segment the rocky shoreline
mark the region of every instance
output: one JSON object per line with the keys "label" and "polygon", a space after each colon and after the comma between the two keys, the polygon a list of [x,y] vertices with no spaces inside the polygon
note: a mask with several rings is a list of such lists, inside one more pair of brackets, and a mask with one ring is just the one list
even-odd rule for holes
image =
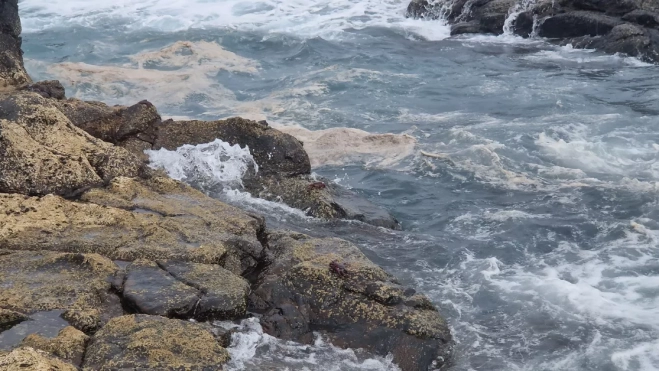
{"label": "rocky shoreline", "polygon": [[[268,229],[264,218],[223,203],[150,167],[143,150],[207,143],[217,139],[249,147],[259,170],[243,180],[248,191],[258,197],[280,200],[315,217],[354,219],[386,228],[400,228],[398,222],[383,210],[347,190],[310,176],[310,162],[301,142],[260,122],[234,118],[209,122],[162,120],[154,106],[145,100],[127,108],[66,98],[63,86],[58,81],[32,82],[23,65],[17,0],[0,0],[0,253],[0,369],[89,370],[133,369],[188,370],[220,369],[230,358],[227,349],[231,333],[209,326],[208,320],[237,320],[256,315],[267,334],[308,344],[319,331],[339,347],[363,348],[379,355],[391,354],[402,370],[444,369],[450,364],[453,342],[447,323],[427,297],[402,284],[368,259],[356,246],[341,239],[317,238],[289,231]],[[33,333],[53,323],[59,323],[57,336],[53,338]],[[34,330],[23,337],[11,330],[20,326]]]}
{"label": "rocky shoreline", "polygon": [[445,18],[451,26],[451,35],[475,33],[502,34],[506,31],[526,38],[535,36],[543,37],[562,45],[571,45],[576,48],[584,48],[600,50],[607,53],[619,53],[635,57],[650,63],[659,63],[659,1],[655,0],[570,0],[548,1],[543,0],[531,1],[505,0],[441,0],[437,1],[419,0],[412,0],[407,9],[408,17],[431,19]]}

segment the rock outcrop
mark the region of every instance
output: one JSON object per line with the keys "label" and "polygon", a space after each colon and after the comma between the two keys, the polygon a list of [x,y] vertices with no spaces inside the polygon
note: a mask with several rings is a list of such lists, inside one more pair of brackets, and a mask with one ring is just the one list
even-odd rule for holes
{"label": "rock outcrop", "polygon": [[[174,150],[184,145],[196,145],[209,143],[219,139],[233,145],[248,146],[258,168],[258,173],[248,175],[244,182],[247,191],[256,197],[281,201],[292,207],[304,210],[311,216],[326,219],[342,219],[357,220],[374,225],[399,230],[400,224],[389,213],[352,192],[333,185],[319,192],[311,192],[319,189],[311,186],[319,181],[310,177],[310,162],[301,142],[292,136],[271,127],[264,121],[257,122],[240,118],[212,121],[184,121],[162,120],[155,107],[146,100],[129,107],[117,106],[111,107],[99,102],[88,102],[75,99],[54,101],[62,113],[75,125],[95,137],[127,149],[145,163],[149,160],[143,151],[161,149]],[[327,186],[332,183],[322,180]]]}
{"label": "rock outcrop", "polygon": [[20,35],[22,30],[19,16],[18,15],[18,0],[0,0],[0,89],[15,86],[19,86],[30,82],[31,80],[24,68],[21,46],[22,42]]}
{"label": "rock outcrop", "polygon": [[277,337],[304,342],[311,340],[312,331],[319,331],[325,334],[336,344],[343,347],[364,348],[381,355],[393,354],[395,362],[404,370],[422,370],[433,364],[437,369],[448,365],[452,348],[451,335],[446,323],[429,300],[412,289],[401,286],[395,279],[365,257],[356,246],[340,239],[317,239],[297,233],[277,232],[269,235],[269,242],[275,256],[274,261],[259,278],[259,284],[250,297],[250,310],[262,314],[261,321],[265,331]]}
{"label": "rock outcrop", "polygon": [[540,0],[533,2],[517,0],[503,0],[455,1],[445,0],[431,3],[426,0],[414,0],[409,4],[407,13],[409,17],[435,19],[444,17],[450,22],[452,35],[467,33],[482,33],[503,34],[507,25],[508,31],[523,37],[539,36],[550,39],[562,44],[569,44],[579,48],[591,48],[610,53],[623,53],[651,63],[659,63],[659,1],[617,0],[568,0],[552,1]]}
{"label": "rock outcrop", "polygon": [[77,371],[77,367],[52,356],[45,352],[28,347],[24,347],[15,349],[5,356],[0,356],[0,370],[7,371],[23,371],[27,370],[34,371]]}

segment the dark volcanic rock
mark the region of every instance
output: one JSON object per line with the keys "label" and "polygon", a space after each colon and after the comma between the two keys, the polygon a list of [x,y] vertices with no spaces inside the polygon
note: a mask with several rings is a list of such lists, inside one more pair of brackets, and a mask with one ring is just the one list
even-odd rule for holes
{"label": "dark volcanic rock", "polygon": [[638,8],[638,3],[633,0],[571,0],[571,4],[574,8],[582,10],[590,10],[605,13],[611,15],[616,15],[621,16]]}
{"label": "dark volcanic rock", "polygon": [[[270,235],[269,243],[276,256],[273,263],[260,278],[259,283],[250,297],[250,310],[262,314],[261,322],[266,332],[278,337],[305,342],[311,340],[313,331],[323,332],[337,346],[367,349],[380,355],[393,354],[395,362],[404,370],[425,370],[432,364],[437,368],[447,367],[452,349],[452,338],[446,322],[426,298],[402,287],[393,277],[367,259],[354,245],[340,239],[314,239],[301,234],[278,232]],[[330,265],[341,266],[341,271],[331,269]]]}
{"label": "dark volcanic rock", "polygon": [[602,37],[590,38],[587,37],[581,40],[576,40],[574,44],[578,47],[599,49],[609,53],[624,53],[628,55],[638,57],[643,60],[654,61],[659,60],[659,31],[646,29],[630,24],[622,24],[617,26],[608,34]]}
{"label": "dark volcanic rock", "polygon": [[22,41],[20,37],[21,29],[20,19],[18,13],[18,0],[0,0],[0,88],[25,84],[31,82],[30,78],[24,68],[21,46]]}
{"label": "dark volcanic rock", "polygon": [[165,121],[158,127],[156,140],[152,149],[164,148],[173,150],[185,144],[195,145],[211,142],[218,138],[232,145],[248,146],[259,168],[260,175],[271,175],[276,174],[288,177],[296,175],[310,173],[310,162],[301,142],[292,136],[281,132],[270,127],[266,124],[240,118],[231,118],[226,120],[210,121]]}
{"label": "dark volcanic rock", "polygon": [[91,340],[84,358],[83,369],[88,370],[145,370],[150,369],[167,371],[182,370],[197,371],[208,370],[220,370],[229,359],[229,354],[216,340],[213,335],[206,326],[181,320],[145,315],[130,315],[112,319],[108,324],[98,331]]}
{"label": "dark volcanic rock", "polygon": [[49,81],[42,81],[31,84],[24,87],[23,86],[23,90],[34,92],[40,95],[45,98],[51,98],[59,100],[65,99],[65,90],[59,81],[55,80],[51,80]]}
{"label": "dark volcanic rock", "polygon": [[122,290],[122,295],[125,302],[140,313],[178,318],[190,318],[199,297],[199,291],[175,279],[154,262],[140,260],[134,262],[127,267],[127,271]]}
{"label": "dark volcanic rock", "polygon": [[561,14],[545,19],[539,26],[538,31],[538,35],[542,37],[555,38],[568,38],[584,36],[595,36],[607,34],[616,26],[623,22],[615,18],[597,13],[591,12],[579,11]]}
{"label": "dark volcanic rock", "polygon": [[626,14],[622,18],[623,20],[637,24],[645,27],[652,28],[658,28],[659,24],[659,13],[656,13],[643,10],[636,10]]}

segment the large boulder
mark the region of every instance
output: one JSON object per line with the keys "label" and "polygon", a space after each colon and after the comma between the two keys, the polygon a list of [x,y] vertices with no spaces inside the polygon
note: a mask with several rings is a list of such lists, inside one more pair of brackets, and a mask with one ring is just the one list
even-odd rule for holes
{"label": "large boulder", "polygon": [[52,102],[36,93],[24,91],[19,93],[0,95],[0,174],[0,192],[34,195],[56,194],[61,195],[72,195],[82,189],[100,185],[118,176],[138,177],[148,172],[143,163],[128,151],[97,139],[77,128],[62,114]]}
{"label": "large boulder", "polygon": [[584,36],[595,36],[604,35],[610,32],[613,28],[622,23],[621,21],[615,18],[598,13],[585,11],[575,11],[550,17],[541,22],[538,29],[538,35],[543,37],[554,38],[570,38]]}
{"label": "large boulder", "polygon": [[[30,316],[34,313],[59,310],[63,317],[74,319],[71,324],[82,330],[93,330],[112,316],[123,313],[117,297],[110,292],[111,287],[108,278],[115,274],[118,268],[113,262],[108,259],[95,254],[73,254],[46,252],[16,251],[0,250],[0,288],[0,309],[15,311]],[[83,318],[87,321],[79,321]]]}
{"label": "large boulder", "polygon": [[381,355],[393,354],[394,360],[403,370],[423,370],[432,365],[436,368],[442,368],[448,365],[453,345],[450,331],[445,321],[426,297],[418,294],[412,289],[401,286],[394,278],[369,260],[353,245],[340,239],[315,239],[301,234],[286,232],[275,232],[270,235],[269,243],[276,257],[273,263],[264,272],[250,298],[250,310],[261,314],[261,323],[267,333],[281,338],[305,342],[311,340],[313,331],[324,333],[336,346],[366,349]]}
{"label": "large boulder", "polygon": [[144,370],[148,369],[167,370],[219,370],[229,359],[229,354],[218,342],[208,328],[204,325],[175,319],[169,319],[157,316],[139,315],[129,315],[112,319],[108,324],[98,331],[91,340],[84,359],[83,370]]}
{"label": "large boulder", "polygon": [[171,259],[203,263],[218,264],[235,273],[247,275],[265,260],[267,253],[260,240],[265,226],[262,218],[250,215],[238,209],[211,198],[186,185],[168,178],[155,177],[148,180],[139,180],[127,178],[117,178],[104,188],[94,188],[80,195],[80,201],[74,202],[52,195],[33,197],[14,194],[0,194],[0,244],[8,249],[41,251],[45,250],[84,253],[96,253],[115,259],[130,261],[137,259]]}
{"label": "large boulder", "polygon": [[30,82],[31,80],[24,68],[21,46],[22,41],[20,37],[21,29],[21,25],[18,10],[18,0],[0,0],[0,90],[9,86],[19,86]]}
{"label": "large boulder", "polygon": [[242,147],[248,146],[258,166],[261,175],[278,175],[288,177],[303,174],[309,174],[311,170],[308,156],[304,149],[303,144],[292,136],[281,132],[268,126],[264,121],[259,122],[238,118],[231,118],[226,120],[210,121],[176,121],[168,120],[158,126],[157,137],[153,149],[163,148],[173,150],[185,144],[195,145],[211,142],[218,138],[232,145],[238,144]]}

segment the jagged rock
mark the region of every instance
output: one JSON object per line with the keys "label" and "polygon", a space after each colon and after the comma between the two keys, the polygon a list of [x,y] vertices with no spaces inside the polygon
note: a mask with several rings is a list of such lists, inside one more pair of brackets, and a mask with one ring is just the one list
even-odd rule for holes
{"label": "jagged rock", "polygon": [[337,219],[358,220],[373,225],[393,229],[400,229],[400,225],[396,219],[383,209],[375,205],[351,191],[345,189],[326,179],[319,179],[308,176],[288,177],[280,177],[275,176],[261,178],[256,181],[249,180],[245,181],[245,186],[254,196],[273,201],[281,201],[290,206],[306,211],[308,215],[326,219]]}
{"label": "jagged rock", "polygon": [[173,150],[185,144],[195,145],[211,142],[218,138],[232,145],[238,144],[242,147],[248,146],[259,168],[259,173],[265,176],[275,174],[288,177],[296,175],[310,173],[310,162],[301,142],[292,136],[281,132],[270,127],[266,124],[240,118],[231,118],[226,120],[210,121],[176,121],[168,120],[159,125],[157,131],[157,138],[152,149],[164,149]]}
{"label": "jagged rock", "polygon": [[58,310],[81,311],[95,311],[99,323],[114,315],[123,313],[117,297],[109,292],[110,288],[107,278],[115,273],[117,269],[116,265],[106,258],[93,254],[69,254],[48,252],[12,251],[4,250],[0,257],[0,288],[0,308],[30,314],[36,312]]}
{"label": "jagged rock", "polygon": [[[250,309],[262,315],[261,322],[266,332],[281,338],[302,341],[311,341],[311,331],[320,331],[332,340],[333,344],[343,347],[363,348],[382,355],[393,354],[395,362],[404,370],[419,370],[428,368],[432,363],[439,368],[447,365],[452,349],[452,339],[447,324],[429,301],[398,284],[395,279],[365,257],[354,245],[340,239],[314,239],[301,234],[277,232],[270,235],[269,243],[275,254],[275,260],[260,278],[259,283],[250,297]],[[340,265],[345,272],[330,269],[331,264]]]}
{"label": "jagged rock", "polygon": [[[443,17],[449,21],[452,35],[468,33],[490,33],[499,34],[503,32],[505,21],[513,11],[519,12],[516,18],[511,20],[512,32],[523,37],[530,37],[536,34],[563,45],[570,44],[578,48],[593,48],[609,53],[623,53],[648,62],[659,63],[659,35],[655,29],[659,27],[659,0],[559,0],[555,1],[541,0],[531,3],[527,3],[511,0],[486,0],[464,1],[441,0],[434,2],[423,0],[412,0],[408,7],[407,16],[417,18],[434,18]],[[641,28],[634,28],[625,22],[633,23]]]}
{"label": "jagged rock", "polygon": [[55,338],[49,339],[37,334],[30,334],[21,342],[21,347],[31,347],[46,352],[63,360],[70,362],[75,365],[80,366],[82,361],[86,346],[89,337],[82,332],[70,326],[61,330]]}
{"label": "jagged rock", "polygon": [[30,82],[31,80],[24,68],[21,46],[21,42],[20,34],[22,30],[18,10],[18,0],[0,0],[0,88],[5,88],[8,86],[19,86]]}
{"label": "jagged rock", "polygon": [[8,354],[3,356],[0,353],[0,370],[7,371],[24,371],[28,370],[33,371],[75,371],[78,369],[71,364],[67,363],[49,355],[45,352],[36,350],[29,347],[23,347],[14,350]]}
{"label": "jagged rock", "polygon": [[148,172],[141,161],[125,150],[111,145],[93,137],[75,127],[49,100],[31,92],[21,92],[8,95],[0,96],[0,171],[0,192],[38,195],[49,194],[70,195],[82,189],[102,184],[118,176],[138,177]]}
{"label": "jagged rock", "polygon": [[203,325],[175,319],[144,315],[130,315],[113,319],[96,333],[89,343],[83,365],[83,370],[149,369],[166,370],[219,370],[229,359],[228,353],[215,339],[212,333]]}
{"label": "jagged rock", "polygon": [[469,34],[478,33],[482,32],[480,24],[478,21],[472,21],[468,22],[462,22],[451,25],[450,34],[452,35]]}
{"label": "jagged rock", "polygon": [[602,50],[609,53],[624,53],[631,56],[635,56],[647,60],[659,60],[659,31],[646,29],[630,24],[622,24],[613,28],[611,32],[603,37],[591,38],[587,37],[581,40],[575,40],[575,46],[585,48],[594,48]]}
{"label": "jagged rock", "polygon": [[265,260],[266,252],[259,239],[265,225],[262,218],[249,215],[238,209],[211,198],[188,186],[168,178],[155,177],[148,180],[117,178],[106,187],[91,189],[80,196],[80,202],[68,201],[58,196],[30,197],[13,194],[0,194],[0,244],[6,248],[16,250],[46,250],[85,253],[97,253],[114,259],[130,261],[141,258],[150,259],[174,259],[204,263],[219,264],[237,274],[248,274]]}
{"label": "jagged rock", "polygon": [[50,98],[54,99],[59,100],[65,99],[65,90],[59,81],[55,80],[48,81],[42,81],[31,84],[24,87],[21,89],[28,91],[36,93],[40,95],[45,98]]}

